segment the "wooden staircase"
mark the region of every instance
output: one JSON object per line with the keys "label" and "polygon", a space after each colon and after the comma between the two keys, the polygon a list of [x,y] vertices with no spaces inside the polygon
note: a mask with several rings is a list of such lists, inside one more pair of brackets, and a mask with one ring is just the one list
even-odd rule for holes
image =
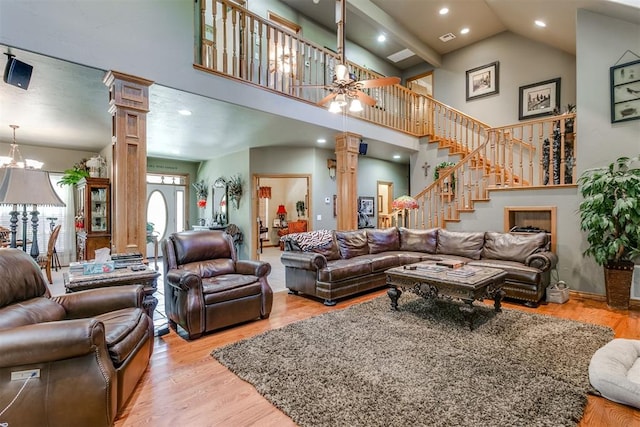
{"label": "wooden staircase", "polygon": [[491,190],[506,189],[563,186],[576,183],[575,171],[576,153],[575,114],[566,114],[500,127],[491,127],[435,100],[429,98],[431,118],[430,124],[426,126],[430,143],[437,144],[438,148],[447,149],[449,156],[462,157],[453,167],[440,171],[439,178],[415,196],[420,207],[408,212],[407,222],[397,219],[401,212],[394,212],[395,224],[405,224],[412,228],[446,227],[447,222],[460,222],[460,214],[474,211],[476,203],[489,201]]}

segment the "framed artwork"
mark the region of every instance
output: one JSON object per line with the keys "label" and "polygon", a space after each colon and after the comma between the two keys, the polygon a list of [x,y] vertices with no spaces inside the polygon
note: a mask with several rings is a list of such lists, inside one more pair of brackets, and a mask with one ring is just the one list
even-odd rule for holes
{"label": "framed artwork", "polygon": [[374,216],[375,208],[374,197],[358,197],[358,212],[364,214],[368,216]]}
{"label": "framed artwork", "polygon": [[640,59],[629,63],[614,66],[610,68],[611,102],[611,122],[613,123],[640,119]]}
{"label": "framed artwork", "polygon": [[467,101],[499,93],[499,62],[497,61],[492,63],[485,65],[466,71],[466,99]]}
{"label": "framed artwork", "polygon": [[519,87],[519,119],[522,120],[549,115],[553,115],[555,110],[560,108],[560,78],[557,78],[523,86]]}

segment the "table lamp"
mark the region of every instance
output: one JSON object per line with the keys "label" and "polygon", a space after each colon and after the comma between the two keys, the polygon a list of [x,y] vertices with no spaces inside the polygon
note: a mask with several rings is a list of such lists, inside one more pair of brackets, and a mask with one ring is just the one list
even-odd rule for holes
{"label": "table lamp", "polygon": [[279,205],[276,213],[278,216],[281,222],[281,225],[285,225],[282,223],[285,222],[286,215],[287,213],[286,209],[284,205]]}
{"label": "table lamp", "polygon": [[18,220],[18,205],[22,205],[22,217],[23,227],[22,231],[23,249],[26,252],[27,234],[27,205],[32,205],[31,218],[33,233],[30,255],[35,259],[39,256],[39,250],[37,240],[38,216],[37,205],[46,206],[66,206],[52,187],[48,172],[38,169],[32,169],[17,167],[6,167],[4,178],[0,187],[0,204],[12,205],[13,209],[10,213],[10,226],[11,234],[10,247],[16,248],[16,232]]}

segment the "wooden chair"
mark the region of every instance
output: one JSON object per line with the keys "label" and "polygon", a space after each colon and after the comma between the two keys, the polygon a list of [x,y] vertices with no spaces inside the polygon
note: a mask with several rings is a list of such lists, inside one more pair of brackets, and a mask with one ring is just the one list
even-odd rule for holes
{"label": "wooden chair", "polygon": [[54,253],[56,241],[60,231],[61,225],[57,225],[53,230],[50,236],[48,243],[47,253],[38,257],[38,263],[41,268],[45,268],[46,274],[49,284],[53,284],[52,278],[51,269],[54,258]]}
{"label": "wooden chair", "polygon": [[0,226],[0,244],[2,247],[9,246],[10,242],[10,229],[6,228],[7,227]]}

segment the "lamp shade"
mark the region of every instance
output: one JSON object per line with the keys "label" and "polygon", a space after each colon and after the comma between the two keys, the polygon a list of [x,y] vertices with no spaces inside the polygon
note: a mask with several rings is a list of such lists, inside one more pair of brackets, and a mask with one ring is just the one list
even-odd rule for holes
{"label": "lamp shade", "polygon": [[407,195],[403,195],[395,199],[392,203],[392,209],[417,209],[419,206],[416,200],[412,197]]}
{"label": "lamp shade", "polygon": [[31,204],[49,206],[66,206],[64,202],[58,196],[51,184],[48,172],[42,170],[18,168],[6,168],[2,184],[0,184],[0,204]]}
{"label": "lamp shade", "polygon": [[260,186],[259,189],[258,194],[259,192],[259,198],[264,199],[270,199],[271,197],[271,187]]}
{"label": "lamp shade", "polygon": [[284,205],[279,205],[276,213],[278,214],[276,215],[286,215],[287,213],[287,212]]}

